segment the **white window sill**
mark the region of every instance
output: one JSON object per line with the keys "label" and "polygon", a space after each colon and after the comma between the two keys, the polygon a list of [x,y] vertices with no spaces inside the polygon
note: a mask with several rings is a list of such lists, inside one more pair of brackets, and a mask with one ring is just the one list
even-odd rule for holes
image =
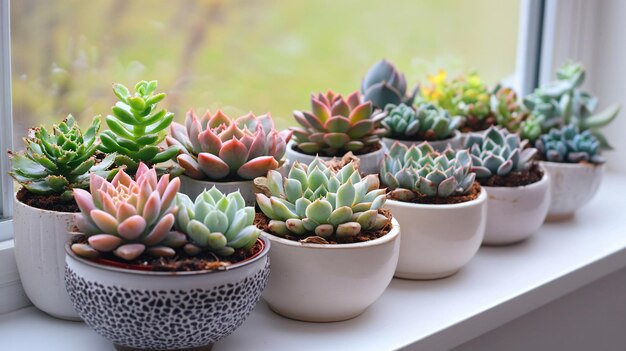
{"label": "white window sill", "polygon": [[[303,323],[282,318],[271,312],[262,301],[243,325],[230,336],[217,344],[215,351],[242,350],[322,350],[333,349],[384,350],[395,349],[410,345],[411,349],[424,350],[450,349],[615,271],[626,266],[626,218],[623,214],[623,196],[626,192],[626,175],[607,174],[597,197],[572,220],[561,223],[548,223],[530,240],[514,246],[481,248],[477,256],[456,275],[447,279],[425,282],[394,279],[384,295],[362,315],[346,322],[322,324]],[[112,345],[83,324],[56,320],[30,307],[0,316],[0,337],[4,349],[15,350],[45,349],[50,350],[84,350],[87,344],[90,350],[113,350]],[[37,330],[38,337],[32,338],[32,330]]]}

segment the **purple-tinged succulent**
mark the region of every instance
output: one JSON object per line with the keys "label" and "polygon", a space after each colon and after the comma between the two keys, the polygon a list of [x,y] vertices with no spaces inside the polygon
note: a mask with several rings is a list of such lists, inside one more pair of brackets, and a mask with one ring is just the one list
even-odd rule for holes
{"label": "purple-tinged succulent", "polygon": [[370,68],[366,75],[362,80],[361,89],[364,101],[371,101],[374,107],[381,109],[385,109],[388,104],[397,105],[402,104],[411,105],[418,91],[417,87],[413,88],[411,93],[407,95],[407,84],[404,74],[398,71],[392,63],[386,60],[381,60]]}
{"label": "purple-tinged succulent", "polygon": [[132,261],[145,252],[153,256],[175,256],[174,248],[182,246],[186,243],[185,235],[171,230],[174,224],[176,211],[175,198],[180,185],[180,179],[176,178],[170,181],[169,174],[165,174],[158,181],[156,170],[140,163],[134,180],[122,170],[109,182],[92,172],[90,180],[90,192],[80,189],[74,189],[74,197],[81,211],[76,224],[81,232],[87,236],[88,244],[74,243],[71,248],[77,255],[88,258],[98,257],[102,253],[111,252],[122,260]]}
{"label": "purple-tinged succulent", "polygon": [[559,129],[553,128],[549,133],[541,135],[535,144],[538,150],[542,155],[544,159],[550,162],[570,163],[587,162],[595,164],[601,164],[605,162],[604,158],[601,154],[601,148],[600,141],[588,130],[580,132],[576,125],[570,124]]}
{"label": "purple-tinged succulent", "polygon": [[286,143],[291,139],[291,131],[276,132],[272,118],[268,115],[262,115],[257,117],[250,113],[233,120],[220,111],[213,115],[208,112],[199,119],[192,109],[187,114],[184,126],[178,123],[173,123],[170,128],[170,135],[166,139],[167,144],[171,146],[179,146],[181,153],[177,157],[178,162],[188,176],[197,179],[221,180],[227,178],[239,178],[248,180],[266,174],[268,170],[277,169],[284,162],[283,158],[286,148]]}

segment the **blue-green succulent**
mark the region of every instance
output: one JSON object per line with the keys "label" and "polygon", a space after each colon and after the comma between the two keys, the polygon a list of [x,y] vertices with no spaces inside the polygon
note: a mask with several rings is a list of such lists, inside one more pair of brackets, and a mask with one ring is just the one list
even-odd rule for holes
{"label": "blue-green succulent", "polygon": [[545,160],[552,162],[575,163],[584,161],[596,164],[604,163],[605,161],[601,154],[600,143],[598,139],[588,131],[579,132],[578,128],[574,125],[568,125],[558,129],[554,128],[548,133],[541,136],[536,142],[536,147]]}
{"label": "blue-green succulent", "polygon": [[463,122],[462,117],[458,116],[451,117],[449,112],[430,103],[423,103],[414,108],[405,104],[395,105],[388,105],[385,109],[387,115],[381,124],[388,130],[388,136],[395,139],[406,140],[440,140],[450,138]]}
{"label": "blue-green succulent", "polygon": [[415,87],[410,94],[407,94],[407,84],[404,74],[398,71],[394,65],[386,60],[382,60],[371,67],[362,81],[361,87],[361,91],[364,101],[370,101],[375,108],[383,109],[389,104],[397,105],[403,103],[411,106],[419,88]]}

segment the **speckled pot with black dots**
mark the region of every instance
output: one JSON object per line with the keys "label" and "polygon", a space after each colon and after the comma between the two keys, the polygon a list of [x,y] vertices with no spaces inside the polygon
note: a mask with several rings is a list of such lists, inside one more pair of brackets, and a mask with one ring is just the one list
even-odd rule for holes
{"label": "speckled pot with black dots", "polygon": [[75,309],[88,326],[112,342],[118,350],[209,350],[214,343],[227,336],[243,323],[259,300],[269,275],[269,241],[264,238],[259,238],[264,247],[257,255],[249,259],[215,271],[177,272],[158,272],[123,269],[96,263],[76,256],[67,245],[65,284]]}

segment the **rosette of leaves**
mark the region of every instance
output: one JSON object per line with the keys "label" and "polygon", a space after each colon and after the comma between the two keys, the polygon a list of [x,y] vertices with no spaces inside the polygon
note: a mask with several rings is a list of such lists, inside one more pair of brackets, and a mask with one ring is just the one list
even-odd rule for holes
{"label": "rosette of leaves", "polygon": [[165,110],[157,108],[157,104],[166,97],[166,93],[155,93],[157,88],[157,81],[148,81],[141,81],[135,85],[135,91],[133,95],[123,84],[113,84],[113,91],[119,100],[112,109],[113,114],[106,117],[106,123],[110,129],[101,133],[100,138],[102,142],[100,149],[106,153],[116,152],[115,164],[126,166],[128,171],[135,172],[140,162],[152,165],[166,161],[174,157],[178,152],[178,147],[170,147],[163,150],[158,144],[166,138],[166,129],[172,122],[174,114]]}
{"label": "rosette of leaves", "polygon": [[383,109],[389,104],[397,105],[401,104],[412,105],[418,90],[416,86],[411,93],[407,95],[407,84],[404,74],[398,71],[392,63],[386,60],[381,60],[370,68],[366,75],[363,79],[361,85],[361,91],[364,101],[370,101],[375,108]]}
{"label": "rosette of leaves", "polygon": [[72,189],[79,188],[87,188],[89,184],[89,173],[94,172],[104,177],[113,176],[118,170],[108,170],[112,165],[116,155],[112,154],[98,161],[94,155],[98,148],[97,135],[100,125],[100,116],[95,117],[90,125],[83,133],[73,117],[69,115],[61,124],[53,125],[52,132],[43,127],[30,129],[27,137],[23,138],[26,148],[24,152],[8,152],[12,162],[12,169],[9,173],[18,183],[31,193],[41,195],[60,194],[63,199],[72,199]]}
{"label": "rosette of leaves", "polygon": [[288,176],[284,177],[277,171],[269,171],[265,182],[270,196],[261,193],[257,194],[257,203],[264,214],[270,218],[269,230],[276,235],[303,238],[310,236],[317,236],[327,239],[332,237],[343,239],[356,236],[363,231],[376,231],[387,225],[391,220],[377,211],[384,203],[386,198],[384,189],[380,189],[377,175],[362,176],[351,162],[336,172],[317,157],[309,166],[295,161],[290,170]]}
{"label": "rosette of leaves", "polygon": [[496,124],[503,127],[512,132],[517,132],[520,128],[521,123],[528,116],[528,112],[522,104],[518,103],[517,94],[513,89],[497,85],[491,97],[491,109],[496,121]]}
{"label": "rosette of leaves", "polygon": [[166,139],[168,145],[177,147],[183,152],[177,156],[177,163],[183,167],[186,175],[196,179],[218,180],[229,177],[233,178],[250,179],[267,174],[267,170],[278,169],[283,163],[286,144],[291,137],[291,131],[277,132],[274,127],[274,123],[270,115],[262,115],[257,117],[250,113],[234,120],[219,111],[213,116],[208,112],[199,119],[193,111],[188,111],[184,126],[174,122],[170,128],[170,135]]}
{"label": "rosette of leaves", "polygon": [[520,172],[529,170],[532,164],[532,161],[537,152],[536,148],[526,148],[526,141],[521,142],[519,134],[510,133],[502,128],[492,127],[484,133],[473,133],[468,136],[465,147],[470,150],[472,162],[472,172],[476,173],[476,177],[480,178],[487,179],[495,175],[501,176],[505,176],[513,172]]}
{"label": "rosette of leaves", "polygon": [[551,162],[571,163],[588,162],[595,164],[602,164],[606,160],[601,156],[600,142],[589,130],[580,132],[575,125],[568,125],[558,129],[554,128],[548,133],[540,136],[535,145],[537,149],[544,159]]}
{"label": "rosette of leaves", "polygon": [[145,252],[150,255],[169,257],[176,255],[175,248],[183,246],[186,242],[185,235],[171,230],[175,220],[176,206],[174,201],[180,185],[180,178],[171,179],[168,173],[157,179],[156,170],[140,162],[134,180],[122,170],[109,182],[92,172],[90,180],[90,192],[80,189],[74,189],[74,196],[81,212],[76,223],[79,229],[87,238],[88,244],[74,243],[71,248],[77,255],[88,258],[98,257],[102,253],[110,253],[124,260],[132,261]]}
{"label": "rosette of leaves", "polygon": [[313,155],[318,154],[325,156],[340,156],[351,150],[355,154],[363,153],[379,143],[380,135],[384,133],[384,129],[376,127],[384,117],[384,112],[372,112],[372,103],[368,101],[361,104],[358,92],[353,92],[344,99],[341,94],[336,94],[329,90],[326,94],[311,95],[312,111],[294,111],[294,117],[302,128],[295,127],[291,129],[298,148],[304,153]]}
{"label": "rosette of leaves", "polygon": [[465,194],[469,192],[474,182],[476,176],[471,170],[472,161],[468,150],[461,150],[456,152],[449,147],[441,153],[436,152],[428,142],[424,142],[418,145],[407,146],[396,141],[385,156],[380,172],[381,182],[390,189],[390,197],[400,201],[411,201],[420,196],[446,197]]}
{"label": "rosette of leaves", "polygon": [[585,78],[585,69],[581,64],[573,63],[567,63],[556,72],[556,80],[542,85],[524,99],[524,103],[534,118],[524,122],[522,129],[522,137],[534,142],[540,135],[548,132],[552,128],[559,128],[573,123],[581,131],[589,130],[598,140],[602,148],[610,149],[611,147],[606,139],[599,129],[613,121],[619,112],[619,105],[612,105],[600,112],[595,113],[598,103],[597,98],[589,93],[581,90],[580,87],[583,83]]}
{"label": "rosette of leaves", "polygon": [[187,235],[190,241],[184,246],[184,250],[187,254],[196,255],[204,251],[209,251],[224,257],[232,255],[236,249],[251,249],[262,231],[253,224],[255,215],[254,207],[246,207],[245,202],[239,191],[225,195],[213,186],[211,189],[202,193],[193,202],[187,195],[179,193],[176,200],[179,208],[177,213],[175,226],[177,230]]}
{"label": "rosette of leaves", "polygon": [[404,140],[442,140],[451,137],[455,131],[459,128],[463,121],[460,116],[451,117],[449,112],[430,103],[424,103],[419,105],[416,109],[404,104],[396,105],[389,105],[385,108],[386,116],[381,123],[388,131],[388,136],[395,139]]}

